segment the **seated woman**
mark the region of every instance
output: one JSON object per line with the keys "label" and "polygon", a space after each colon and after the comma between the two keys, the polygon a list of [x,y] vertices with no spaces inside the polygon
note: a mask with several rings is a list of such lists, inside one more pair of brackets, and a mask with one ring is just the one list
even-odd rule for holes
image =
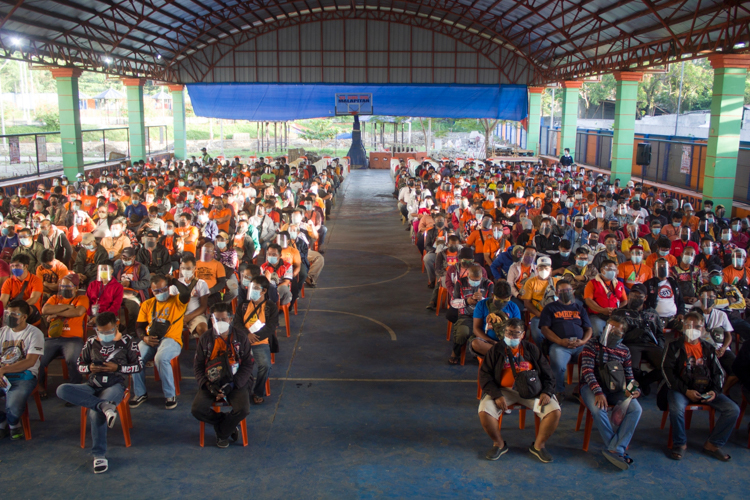
{"label": "seated woman", "polygon": [[113,279],[114,275],[114,263],[110,260],[106,260],[97,266],[97,279],[90,282],[87,288],[86,293],[90,303],[88,312],[89,318],[89,326],[93,325],[97,314],[105,312],[111,312],[117,316],[122,305],[124,289],[121,283]]}

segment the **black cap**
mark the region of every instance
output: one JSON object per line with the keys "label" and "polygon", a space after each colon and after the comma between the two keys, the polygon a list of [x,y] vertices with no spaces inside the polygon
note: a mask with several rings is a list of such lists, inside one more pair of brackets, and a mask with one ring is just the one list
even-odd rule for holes
{"label": "black cap", "polygon": [[717,272],[718,273],[723,273],[723,271],[722,267],[718,264],[713,263],[715,264],[709,264],[707,267],[709,274]]}
{"label": "black cap", "polygon": [[159,232],[155,230],[149,230],[144,233],[145,236],[158,238],[159,236]]}
{"label": "black cap", "polygon": [[635,283],[630,289],[630,292],[637,292],[645,296],[648,295],[647,289],[644,284],[639,283]]}

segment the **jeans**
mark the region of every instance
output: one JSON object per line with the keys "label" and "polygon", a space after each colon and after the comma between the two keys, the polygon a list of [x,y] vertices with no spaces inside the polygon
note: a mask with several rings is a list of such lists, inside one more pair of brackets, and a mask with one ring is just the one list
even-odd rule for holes
{"label": "jeans", "polygon": [[566,348],[556,344],[550,344],[549,354],[550,364],[555,375],[556,385],[555,393],[562,393],[565,389],[565,385],[567,364],[572,360],[577,363],[578,355],[582,352],[583,346],[572,349]]}
{"label": "jeans", "polygon": [[123,399],[125,387],[119,383],[103,389],[97,389],[85,383],[83,384],[63,384],[57,388],[57,396],[61,399],[76,406],[89,408],[89,417],[93,444],[92,453],[95,458],[104,458],[106,451],[107,426],[106,417],[99,407],[100,402],[109,402],[114,405],[118,405]]}
{"label": "jeans", "polygon": [[231,412],[227,413],[218,413],[214,411],[212,407],[216,400],[214,396],[205,388],[199,389],[194,399],[191,410],[192,414],[197,420],[213,425],[216,431],[218,439],[227,439],[235,429],[240,422],[246,418],[250,411],[249,392],[248,387],[235,387],[226,397],[232,408]]}
{"label": "jeans", "polygon": [[7,421],[10,426],[14,428],[19,426],[21,417],[25,410],[27,401],[33,390],[37,384],[37,380],[35,376],[33,379],[25,380],[11,380],[10,388],[6,395],[5,412],[0,411],[0,423]]}
{"label": "jeans", "polygon": [[[595,396],[587,384],[582,384],[580,393],[584,403],[592,415],[601,436],[608,451],[616,453],[621,456],[626,454],[627,448],[631,440],[642,413],[642,409],[637,399],[631,400],[623,420],[615,432],[609,419],[607,410],[602,410],[597,407],[595,403]],[[610,407],[615,405],[626,398],[623,393],[605,396]]]}
{"label": "jeans", "polygon": [[262,397],[265,395],[265,385],[270,373],[271,365],[270,348],[270,344],[261,344],[252,346],[251,351],[257,367],[257,375],[254,387],[253,386],[252,391],[255,396]]}
{"label": "jeans", "polygon": [[539,326],[540,319],[539,315],[531,318],[530,323],[530,327],[532,339],[537,346],[541,349],[543,341],[545,337],[543,335]]}
{"label": "jeans", "polygon": [[[181,346],[174,339],[164,337],[161,341],[157,349],[149,346],[142,341],[139,344],[139,349],[142,360],[144,364],[153,359],[158,370],[164,394],[167,399],[176,397],[175,391],[174,378],[171,364],[171,360],[179,355],[181,351]],[[145,377],[145,369],[133,374],[133,385],[134,395],[136,398],[146,394]]]}
{"label": "jeans", "polygon": [[593,332],[592,338],[598,338],[601,334],[608,320],[592,313],[589,317]]}
{"label": "jeans", "polygon": [[423,260],[429,283],[435,283],[436,275],[435,266],[436,258],[436,254],[433,252],[429,252],[424,255]]}
{"label": "jeans", "polygon": [[[719,391],[713,401],[705,403],[713,408],[718,415],[718,419],[709,437],[708,441],[715,446],[720,447],[726,444],[730,436],[739,414],[739,408],[733,401]],[[669,389],[668,394],[669,413],[674,447],[680,447],[685,445],[687,441],[685,426],[685,407],[693,403],[683,394]]]}
{"label": "jeans", "polygon": [[322,249],[324,245],[327,232],[327,227],[324,225],[320,225],[322,226],[318,229],[319,241],[319,249]]}
{"label": "jeans", "polygon": [[67,366],[71,382],[75,384],[81,383],[82,377],[78,370],[77,361],[83,347],[83,339],[80,337],[72,338],[60,337],[56,338],[45,338],[44,353],[40,362],[39,372],[43,374],[43,370],[59,355],[63,357]]}

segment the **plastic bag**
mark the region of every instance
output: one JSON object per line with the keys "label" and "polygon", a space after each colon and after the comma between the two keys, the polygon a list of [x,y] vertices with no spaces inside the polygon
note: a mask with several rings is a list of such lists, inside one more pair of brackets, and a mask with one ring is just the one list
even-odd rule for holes
{"label": "plastic bag", "polygon": [[613,410],[611,419],[614,426],[619,426],[623,421],[626,414],[631,401],[633,398],[631,396],[618,403]]}

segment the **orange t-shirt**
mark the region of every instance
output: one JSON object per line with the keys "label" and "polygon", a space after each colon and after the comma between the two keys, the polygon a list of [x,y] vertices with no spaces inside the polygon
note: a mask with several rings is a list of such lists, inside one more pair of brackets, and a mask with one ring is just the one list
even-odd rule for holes
{"label": "orange t-shirt", "polygon": [[217,223],[218,228],[220,231],[224,231],[228,232],[231,219],[231,215],[231,210],[225,207],[220,212],[215,209],[211,210],[209,215],[210,219],[216,221],[219,219],[226,217],[230,217],[229,219],[222,223]]}
{"label": "orange t-shirt", "polygon": [[24,283],[28,281],[22,300],[28,300],[33,292],[40,292],[40,299],[34,305],[41,310],[42,304],[43,282],[39,277],[29,272],[28,271],[26,279],[21,280],[13,276],[6,280],[2,287],[0,293],[9,295],[10,300],[13,300],[20,292]]}
{"label": "orange t-shirt", "polygon": [[673,255],[669,254],[665,257],[660,256],[657,251],[652,252],[645,261],[645,265],[650,268],[653,269],[655,263],[657,259],[662,258],[666,259],[670,267],[670,268],[675,266],[678,264],[677,260]]}
{"label": "orange t-shirt", "polygon": [[649,279],[653,277],[653,273],[650,267],[643,263],[639,265],[635,265],[630,261],[626,261],[618,266],[618,278],[624,280],[624,283],[628,288],[637,283],[644,283]]}
{"label": "orange t-shirt", "polygon": [[482,230],[480,234],[480,230],[474,230],[469,236],[466,240],[466,245],[473,245],[475,254],[479,254],[484,253],[484,246],[487,241],[493,237],[493,232],[490,228],[490,230]]}
{"label": "orange t-shirt", "polygon": [[[194,256],[196,252],[196,243],[199,236],[199,232],[197,227],[193,226],[186,227],[177,227],[174,232],[179,235],[183,238],[184,246],[184,251],[188,251],[193,253]],[[186,241],[186,236],[194,238],[194,242],[190,243]]]}
{"label": "orange t-shirt", "polygon": [[85,250],[86,252],[86,263],[89,264],[93,264],[94,262],[94,256],[96,252],[95,250]]}
{"label": "orange t-shirt", "polygon": [[[523,349],[520,344],[516,349],[508,348],[513,354],[516,373],[529,370],[532,368],[531,364],[527,361],[523,360]],[[501,387],[512,388],[515,381],[511,367],[509,358],[508,358],[506,353],[505,363],[502,372]]]}
{"label": "orange t-shirt", "polygon": [[205,281],[209,288],[213,288],[217,283],[217,279],[226,277],[226,273],[223,264],[216,260],[213,260],[209,262],[198,261],[195,271],[195,275],[196,277]]}
{"label": "orange t-shirt", "polygon": [[52,267],[49,269],[44,268],[41,264],[38,266],[35,275],[41,279],[43,283],[49,283],[53,284],[57,283],[62,279],[69,274],[68,268],[61,262],[57,260],[52,260]]}
{"label": "orange t-shirt", "polygon": [[[74,318],[62,318],[65,323],[63,329],[62,337],[69,338],[82,338],[85,334],[84,321],[86,318],[86,312],[82,315]],[[85,295],[76,296],[70,299],[65,299],[61,296],[56,294],[51,296],[46,303],[51,305],[70,304],[77,307],[84,307],[88,312],[89,306],[89,298]]]}
{"label": "orange t-shirt", "polygon": [[702,346],[699,340],[696,344],[691,344],[685,341],[684,345],[686,350],[686,365],[690,362],[692,357],[695,360],[700,360],[701,365],[703,363],[702,354]]}
{"label": "orange t-shirt", "polygon": [[[731,265],[724,268],[723,273],[723,278],[724,282],[728,284],[735,285],[745,276],[746,270],[745,268],[738,270]],[[750,280],[750,277],[746,278]]]}
{"label": "orange t-shirt", "polygon": [[81,209],[91,215],[93,210],[96,206],[97,198],[93,196],[81,195],[80,200],[81,198],[81,205],[82,205]]}

